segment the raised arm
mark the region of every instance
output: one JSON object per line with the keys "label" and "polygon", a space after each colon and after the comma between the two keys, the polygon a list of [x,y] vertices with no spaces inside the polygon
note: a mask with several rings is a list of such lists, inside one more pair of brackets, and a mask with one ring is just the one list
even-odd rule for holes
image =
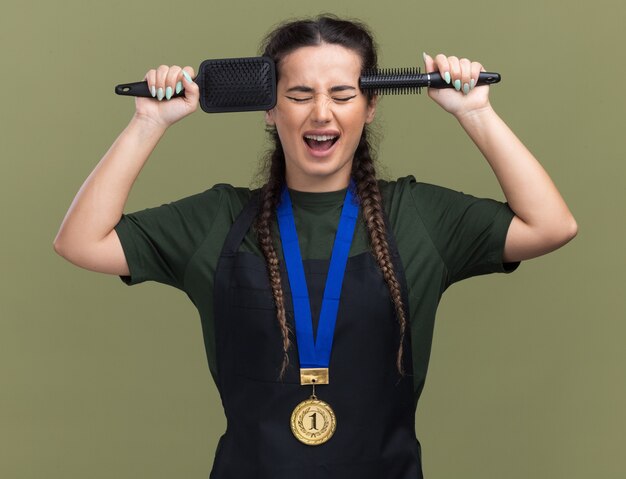
{"label": "raised arm", "polygon": [[441,54],[433,58],[424,53],[424,60],[427,71],[438,71],[454,85],[454,89],[429,90],[429,96],[445,110],[454,115],[489,163],[515,216],[508,231],[504,250],[503,261],[508,262],[530,259],[547,253],[561,247],[577,234],[577,223],[550,177],[532,154],[515,135],[493,109],[489,101],[489,86],[474,87],[479,72],[484,70],[480,63]]}
{"label": "raised arm", "polygon": [[[130,122],[85,181],[76,195],[62,223],[54,242],[55,251],[72,263],[89,270],[120,275],[129,275],[128,266],[119,240],[114,228],[119,221],[132,186],[150,155],[169,126],[196,110],[199,97],[198,86],[191,80],[194,75],[193,68],[169,67],[164,65],[155,70],[150,70],[145,77],[156,99],[136,98],[136,111]],[[171,92],[185,88],[185,96],[170,99]]]}

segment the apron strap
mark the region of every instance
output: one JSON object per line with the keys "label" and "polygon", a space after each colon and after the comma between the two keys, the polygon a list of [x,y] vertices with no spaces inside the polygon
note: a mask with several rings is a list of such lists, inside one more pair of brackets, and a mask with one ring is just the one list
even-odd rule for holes
{"label": "apron strap", "polygon": [[260,191],[253,192],[250,199],[231,227],[227,236],[226,237],[221,254],[223,256],[232,256],[237,253],[240,245],[254,220],[254,219],[258,212],[260,199]]}

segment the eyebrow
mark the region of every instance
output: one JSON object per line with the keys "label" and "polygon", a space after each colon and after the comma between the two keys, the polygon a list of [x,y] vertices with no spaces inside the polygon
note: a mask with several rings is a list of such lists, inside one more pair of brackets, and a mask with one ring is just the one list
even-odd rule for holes
{"label": "eyebrow", "polygon": [[[313,88],[301,85],[297,85],[286,90],[287,93],[292,92],[313,93],[314,89]],[[330,88],[328,92],[334,93],[348,90],[352,90],[356,91],[356,88],[354,86],[346,85],[338,85]]]}

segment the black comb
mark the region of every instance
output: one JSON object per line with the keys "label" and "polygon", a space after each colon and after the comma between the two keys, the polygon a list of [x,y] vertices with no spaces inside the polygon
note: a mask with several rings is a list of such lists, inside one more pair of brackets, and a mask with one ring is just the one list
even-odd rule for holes
{"label": "black comb", "polygon": [[[276,75],[274,62],[266,57],[237,58],[205,60],[199,67],[198,74],[194,80],[200,87],[200,103],[202,110],[208,113],[269,110],[276,105]],[[424,87],[439,88],[453,88],[453,84],[447,84],[438,72],[421,73],[419,68],[394,68],[367,70],[360,78],[359,87],[364,91],[371,91],[377,95],[417,93]],[[147,97],[152,97],[146,81],[117,85],[114,92],[120,95]],[[497,73],[481,72],[477,85],[482,85],[498,83],[502,77]],[[173,97],[185,95],[183,91]]]}
{"label": "black comb", "polygon": [[[371,69],[366,71],[361,75],[359,85],[362,90],[371,91],[375,94],[379,95],[386,94],[401,94],[420,93],[422,88],[426,87],[442,89],[443,88],[453,88],[453,85],[447,83],[438,72],[422,73],[419,68],[413,67],[409,68]],[[478,79],[477,86],[497,83],[501,80],[501,76],[497,73],[485,72],[481,72]]]}
{"label": "black comb", "polygon": [[[209,113],[267,110],[274,108],[276,101],[276,85],[275,66],[272,59],[265,57],[249,57],[245,58],[216,59],[206,60],[199,67],[197,77],[193,80],[199,85],[200,93],[200,103],[202,110]],[[114,92],[120,95],[143,97],[152,97],[146,81],[117,85]],[[174,94],[173,97],[185,95],[183,90],[180,94]]]}

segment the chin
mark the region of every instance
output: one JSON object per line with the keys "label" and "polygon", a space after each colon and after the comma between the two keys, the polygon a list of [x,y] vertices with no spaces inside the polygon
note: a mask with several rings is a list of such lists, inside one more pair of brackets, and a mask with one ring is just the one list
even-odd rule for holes
{"label": "chin", "polygon": [[293,175],[288,174],[289,183],[291,188],[304,191],[312,189],[318,191],[336,191],[345,188],[349,181],[351,169],[351,162],[343,167],[336,165],[324,165],[320,164],[312,165],[308,165],[304,168],[298,168],[297,174]]}

